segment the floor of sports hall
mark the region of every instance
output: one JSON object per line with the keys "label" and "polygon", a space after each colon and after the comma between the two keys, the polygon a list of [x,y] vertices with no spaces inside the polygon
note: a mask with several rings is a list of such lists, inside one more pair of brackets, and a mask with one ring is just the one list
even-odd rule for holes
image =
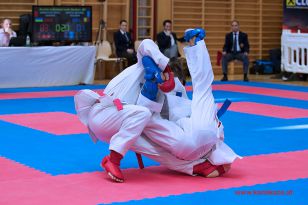
{"label": "floor of sports hall", "polygon": [[[221,103],[228,97],[233,103],[222,119],[225,127],[225,142],[244,158],[234,163],[230,172],[222,177],[210,179],[185,175],[168,170],[152,160],[144,158],[146,168],[142,170],[138,169],[138,164],[134,154],[130,152],[126,155],[121,165],[126,179],[125,183],[121,184],[111,182],[99,166],[102,157],[108,154],[108,145],[104,143],[93,144],[88,135],[86,130],[77,119],[74,108],[73,97],[77,90],[88,88],[101,91],[106,87],[98,80],[95,85],[31,88],[20,88],[0,89],[0,205],[19,204],[39,205],[56,204],[92,205],[99,204],[132,204],[136,205],[147,204],[243,204],[256,205],[263,204],[307,205],[308,195],[308,82],[284,82],[272,79],[268,76],[256,76],[250,75],[251,82],[242,82],[242,76],[230,76],[230,82],[219,82],[220,76],[216,76],[216,80],[213,84],[213,92],[217,103]],[[187,87],[190,97],[192,93],[191,85],[189,82]]]}

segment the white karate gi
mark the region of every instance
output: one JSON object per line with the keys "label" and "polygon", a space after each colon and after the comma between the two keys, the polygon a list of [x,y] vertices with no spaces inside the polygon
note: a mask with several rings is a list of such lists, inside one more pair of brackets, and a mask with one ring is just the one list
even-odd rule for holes
{"label": "white karate gi", "polygon": [[147,56],[151,57],[161,70],[164,70],[168,63],[169,59],[160,52],[158,47],[151,39],[146,39],[141,42],[137,52],[138,63],[127,68],[122,72],[110,81],[104,91],[107,94],[115,97],[121,99],[121,100],[130,104],[136,104],[144,106],[150,109],[153,113],[153,114],[143,131],[144,135],[150,139],[150,140],[168,151],[172,154],[181,159],[190,160],[196,160],[208,153],[216,143],[217,141],[216,133],[211,130],[201,130],[202,138],[194,138],[197,140],[193,140],[189,137],[191,133],[184,130],[173,121],[170,121],[161,117],[160,112],[162,108],[165,96],[162,92],[159,92],[156,102],[151,101],[140,94],[141,90],[141,86],[144,82],[144,68],[142,64],[142,57]]}
{"label": "white karate gi", "polygon": [[[198,104],[205,106],[207,99],[211,99],[211,87],[203,95],[195,97],[192,101],[169,94],[167,96],[171,121],[162,119],[158,113],[162,107],[164,96],[160,92],[158,103],[153,102],[143,98],[139,95],[141,88],[140,84],[144,82],[143,76],[144,74],[144,69],[141,63],[137,63],[125,70],[113,79],[107,86],[104,92],[131,104],[140,104],[147,107],[153,111],[155,111],[145,127],[143,133],[140,137],[134,138],[135,144],[126,144],[126,150],[129,148],[158,162],[170,169],[193,175],[193,166],[205,161],[205,158],[199,159],[207,153],[208,160],[217,165],[232,163],[237,156],[230,148],[218,139],[222,132],[217,128],[216,113],[216,106],[213,100],[208,103],[210,108],[204,108]],[[138,50],[138,58],[140,62],[142,57],[146,55],[152,57],[162,71],[167,64],[168,60],[159,51],[156,45],[152,40],[144,40],[141,44]],[[93,135],[99,139],[110,143],[111,141],[103,137],[102,124],[94,128],[90,127]],[[194,55],[209,56],[203,42],[204,49],[200,49],[199,43],[195,46],[190,48],[192,56],[195,48],[197,51]],[[98,124],[107,120],[100,112],[104,112],[95,105],[92,112],[101,117],[97,117],[96,121]],[[213,75],[211,67],[207,67],[206,74],[202,75],[210,79],[210,82],[206,82],[205,87],[210,86],[213,80],[210,75]],[[193,113],[202,113],[205,109],[213,112],[201,114],[204,120],[193,126],[193,122],[198,119],[198,115],[193,115]],[[194,92],[197,88],[196,85],[200,85],[200,83],[204,83],[204,78],[197,79],[194,74],[193,80]],[[209,152],[214,144],[216,144],[216,151]],[[203,65],[204,61],[199,59],[199,65]],[[89,124],[92,124],[93,119],[89,117]],[[125,136],[118,136],[125,142]],[[192,104],[199,109],[194,111]],[[209,130],[204,129],[202,125],[206,125]],[[198,68],[193,66],[192,71]],[[209,58],[203,58],[209,61]],[[193,132],[193,128],[197,130]],[[193,117],[189,118],[190,114]],[[140,122],[143,119],[139,118]],[[119,123],[114,124],[119,126]]]}
{"label": "white karate gi", "polygon": [[114,102],[114,98],[108,95],[100,96],[93,91],[85,89],[78,92],[74,98],[77,114],[82,122],[88,127],[91,138],[95,142],[99,139],[109,143],[109,149],[117,152],[124,156],[129,149],[130,149],[142,132],[145,126],[151,118],[151,112],[147,108],[135,105],[123,105],[123,109],[118,110]]}
{"label": "white karate gi", "polygon": [[204,138],[204,132],[211,132],[216,134],[217,140],[214,151],[210,152],[207,158],[213,165],[230,164],[237,158],[241,158],[236,154],[235,154],[231,148],[223,142],[224,136],[223,126],[222,124],[218,127],[219,120],[217,118],[217,106],[214,100],[211,83],[212,84],[214,77],[209,54],[204,41],[197,41],[197,45],[189,47],[190,46],[185,47],[184,50],[190,75],[192,80],[193,94],[191,104],[191,116],[188,118],[182,118],[177,120],[177,124],[183,128],[186,133],[190,133],[191,140],[199,142]]}
{"label": "white karate gi", "polygon": [[100,96],[92,90],[81,90],[74,97],[76,111],[78,116],[82,123],[88,127],[91,138],[95,143],[99,140],[106,142],[110,144],[109,149],[116,151],[124,156],[128,149],[130,149],[134,151],[150,158],[173,170],[192,175],[193,173],[193,166],[206,160],[201,159],[194,161],[181,160],[177,158],[165,149],[151,141],[146,136],[140,136],[140,134],[151,117],[151,113],[147,108],[136,105],[123,105],[123,109],[119,111],[113,103],[113,98],[107,95],[103,96]]}

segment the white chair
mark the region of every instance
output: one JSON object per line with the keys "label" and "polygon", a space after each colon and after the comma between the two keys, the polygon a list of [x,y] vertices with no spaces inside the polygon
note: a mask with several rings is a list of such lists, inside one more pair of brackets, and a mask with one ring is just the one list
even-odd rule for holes
{"label": "white chair", "polygon": [[[126,63],[126,59],[124,58],[116,58],[110,57],[113,53],[112,54],[112,49],[111,44],[107,41],[103,41],[96,44],[97,49],[96,58],[96,63],[110,62],[114,62],[113,67],[117,64],[119,64],[120,72],[122,71],[125,63]],[[98,69],[98,76],[103,78],[104,80],[105,76],[105,70],[101,69]]]}

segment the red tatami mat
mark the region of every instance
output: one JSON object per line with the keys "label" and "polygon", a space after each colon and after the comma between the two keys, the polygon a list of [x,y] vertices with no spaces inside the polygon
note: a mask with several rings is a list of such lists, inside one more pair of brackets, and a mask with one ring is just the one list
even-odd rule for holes
{"label": "red tatami mat", "polygon": [[15,162],[11,160],[1,157],[0,158],[0,182],[16,180],[22,180],[34,178],[39,177],[44,177],[49,175],[47,174],[34,169]]}
{"label": "red tatami mat", "polygon": [[280,118],[285,119],[306,118],[308,118],[308,110],[306,109],[281,106],[266,104],[250,102],[233,102],[230,107],[229,110],[243,113],[259,115],[264,116]]}
{"label": "red tatami mat", "polygon": [[44,113],[20,114],[0,115],[0,120],[2,120],[16,124],[42,131],[57,135],[77,134],[84,133],[88,133],[86,127],[81,123],[76,115],[64,112],[48,112]]}
{"label": "red tatami mat", "polygon": [[[0,100],[13,99],[17,99],[36,98],[41,98],[60,97],[66,97],[73,96],[79,91],[77,90],[69,90],[65,91],[53,91],[35,92],[26,92],[10,93],[0,94]],[[100,94],[104,93],[103,92],[103,90],[93,90]]]}
{"label": "red tatami mat", "polygon": [[268,96],[278,97],[283,98],[287,98],[301,100],[308,100],[308,92],[304,92],[294,91],[279,89],[268,88],[258,87],[249,86],[235,85],[230,84],[226,85],[213,85],[213,90],[218,90],[227,91],[244,93],[251,94],[256,94]]}
{"label": "red tatami mat", "polygon": [[[240,92],[240,93],[255,94],[269,96],[284,98],[287,98],[301,100],[308,100],[308,93],[306,92],[293,91],[280,89],[267,88],[251,86],[246,86],[238,85],[229,84],[225,85],[212,85],[213,90],[221,91]],[[192,86],[184,86],[186,87],[186,91],[192,91]]]}
{"label": "red tatami mat", "polygon": [[[135,169],[128,169],[123,171],[126,178],[125,183],[114,183],[106,179],[105,173],[98,172],[53,176],[45,176],[21,180],[8,180],[0,181],[0,204],[27,204],[31,205],[42,204],[48,205],[61,204],[67,204],[82,205],[117,202],[122,202],[130,200],[137,200],[147,198],[159,197],[189,193],[200,192],[261,184],[282,181],[299,179],[308,177],[308,150],[302,151],[274,154],[247,157],[234,163],[230,172],[223,177],[208,179],[200,177],[194,177],[176,173],[161,167],[147,167],[143,170]],[[22,174],[21,171],[16,171],[16,173]]]}

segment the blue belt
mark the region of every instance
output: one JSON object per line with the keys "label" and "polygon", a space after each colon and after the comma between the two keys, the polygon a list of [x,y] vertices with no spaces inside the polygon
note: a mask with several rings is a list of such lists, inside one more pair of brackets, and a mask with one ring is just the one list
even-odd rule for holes
{"label": "blue belt", "polygon": [[219,120],[222,116],[227,110],[231,104],[232,102],[228,99],[226,99],[220,109],[218,110],[217,115],[217,116]]}

